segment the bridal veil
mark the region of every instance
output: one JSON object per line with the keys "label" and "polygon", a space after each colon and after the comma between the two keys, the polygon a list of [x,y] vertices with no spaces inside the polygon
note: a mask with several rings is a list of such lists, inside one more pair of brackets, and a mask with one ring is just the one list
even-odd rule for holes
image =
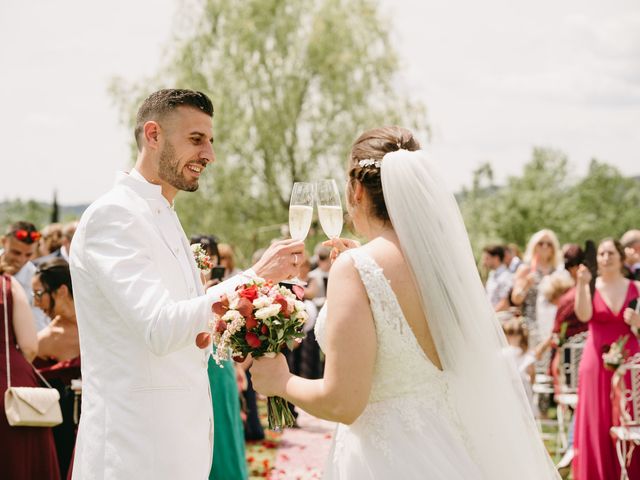
{"label": "bridal veil", "polygon": [[469,452],[488,480],[536,480],[560,478],[545,448],[537,428],[519,376],[514,365],[501,353],[506,345],[501,328],[487,299],[476,266],[465,227],[454,196],[447,190],[434,161],[423,151],[400,150],[386,154],[381,164],[381,176],[384,198],[393,225],[420,292],[427,319],[443,368],[449,375],[449,392],[462,424]]}

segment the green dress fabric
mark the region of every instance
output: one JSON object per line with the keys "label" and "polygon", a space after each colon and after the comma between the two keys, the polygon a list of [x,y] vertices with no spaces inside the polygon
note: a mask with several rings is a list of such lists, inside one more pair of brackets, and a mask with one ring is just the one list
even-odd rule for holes
{"label": "green dress fabric", "polygon": [[239,394],[232,361],[224,361],[221,368],[210,356],[208,370],[214,414],[214,444],[212,468],[209,476],[209,480],[240,480],[248,478],[248,474],[245,450],[244,433],[240,412]]}

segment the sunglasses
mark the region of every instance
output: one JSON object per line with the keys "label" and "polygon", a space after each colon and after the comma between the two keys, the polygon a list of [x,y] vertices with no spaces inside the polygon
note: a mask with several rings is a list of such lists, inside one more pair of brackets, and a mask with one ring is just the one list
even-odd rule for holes
{"label": "sunglasses", "polygon": [[17,240],[28,243],[32,243],[38,241],[42,236],[40,232],[36,231],[28,231],[24,229],[19,229],[15,231],[14,230],[13,235]]}
{"label": "sunglasses", "polygon": [[32,293],[33,297],[39,300],[41,300],[44,294],[47,293],[49,293],[44,290],[34,290]]}
{"label": "sunglasses", "polygon": [[543,246],[553,247],[553,244],[551,242],[545,241],[541,241],[536,245]]}

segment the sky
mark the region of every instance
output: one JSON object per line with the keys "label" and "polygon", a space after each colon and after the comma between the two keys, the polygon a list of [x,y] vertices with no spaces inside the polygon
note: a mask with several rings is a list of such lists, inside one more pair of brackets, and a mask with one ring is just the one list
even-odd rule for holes
{"label": "sky", "polygon": [[[443,165],[448,186],[455,191],[470,184],[473,170],[486,161],[493,165],[498,183],[521,172],[535,146],[554,148],[567,153],[574,176],[584,175],[592,157],[613,165],[627,175],[640,175],[640,3],[636,0],[539,0],[535,2],[485,1],[381,0],[383,19],[390,22],[392,41],[401,58],[398,87],[427,107],[432,134],[425,146]],[[130,132],[121,124],[119,112],[108,93],[108,85],[115,76],[136,83],[157,71],[185,0],[111,0],[107,2],[80,0],[4,0],[0,1],[0,143],[0,200],[20,198],[50,201],[55,188],[61,205],[89,203],[112,186],[116,172],[130,166]]]}

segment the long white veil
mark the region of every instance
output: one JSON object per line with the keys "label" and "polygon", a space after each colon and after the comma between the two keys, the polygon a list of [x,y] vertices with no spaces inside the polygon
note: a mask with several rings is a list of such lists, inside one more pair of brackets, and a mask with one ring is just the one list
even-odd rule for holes
{"label": "long white veil", "polygon": [[444,370],[449,374],[451,399],[460,417],[469,451],[487,479],[538,480],[560,478],[544,446],[536,425],[520,378],[514,364],[502,354],[506,342],[500,326],[488,301],[479,277],[466,230],[454,196],[447,189],[433,161],[422,151],[398,151],[386,154],[381,164],[382,184],[386,205],[404,254],[412,270],[422,298],[430,329]]}

